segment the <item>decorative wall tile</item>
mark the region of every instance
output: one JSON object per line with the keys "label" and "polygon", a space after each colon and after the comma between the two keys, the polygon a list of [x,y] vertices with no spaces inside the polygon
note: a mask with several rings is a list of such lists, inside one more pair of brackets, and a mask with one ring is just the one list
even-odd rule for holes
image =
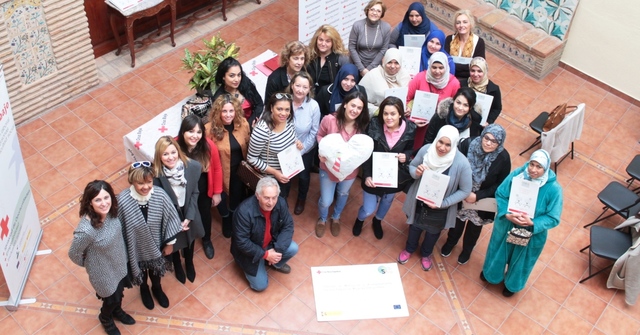
{"label": "decorative wall tile", "polygon": [[56,63],[51,44],[50,36],[42,7],[41,0],[13,0],[0,5],[0,13],[2,13],[5,23],[12,52],[23,84],[29,84],[56,71]]}
{"label": "decorative wall tile", "polygon": [[572,18],[579,1],[580,0],[484,0],[492,4],[498,8],[500,8],[524,21],[530,23],[535,27],[541,29],[551,36],[554,36],[561,40],[564,40]]}

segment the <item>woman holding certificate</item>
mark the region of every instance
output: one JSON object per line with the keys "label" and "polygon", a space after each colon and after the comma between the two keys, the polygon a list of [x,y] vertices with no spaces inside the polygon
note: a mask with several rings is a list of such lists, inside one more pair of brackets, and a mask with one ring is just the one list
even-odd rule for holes
{"label": "woman holding certificate", "polygon": [[472,14],[469,10],[465,9],[457,11],[454,15],[454,20],[455,34],[448,36],[445,41],[444,50],[454,58],[456,71],[455,76],[462,81],[469,79],[469,61],[475,57],[481,57],[485,58],[485,43],[483,39],[473,33],[475,22]]}
{"label": "woman holding certificate", "polygon": [[391,32],[389,48],[397,48],[401,46],[405,46],[405,35],[422,35],[426,37],[432,30],[438,30],[437,26],[431,22],[429,18],[426,16],[426,12],[424,6],[421,2],[413,2],[409,7],[405,14],[403,21],[397,25],[393,31]]}
{"label": "woman holding certificate", "polygon": [[[469,64],[470,72],[470,77],[466,80],[461,82],[462,87],[471,87],[475,92],[485,94],[493,97],[488,113],[489,113],[486,119],[486,122],[480,125],[485,128],[488,124],[493,124],[500,114],[502,109],[501,94],[499,86],[497,85],[488,78],[488,65],[485,59],[481,57],[474,57]],[[488,111],[483,110],[483,114]]]}
{"label": "woman holding certificate", "polygon": [[278,153],[294,145],[300,150],[304,148],[303,143],[297,140],[292,109],[292,96],[287,93],[275,93],[269,99],[266,108],[251,134],[247,157],[247,162],[252,165],[255,169],[265,174],[273,176],[278,181],[281,190],[280,196],[286,199],[290,189],[289,177],[283,174],[281,168],[281,164],[279,160]]}
{"label": "woman holding certificate", "polygon": [[[485,128],[481,136],[462,140],[458,148],[468,159],[472,170],[472,192],[464,201],[468,203],[475,203],[482,199],[494,197],[496,190],[510,172],[511,166],[509,153],[504,148],[504,143],[506,136],[506,132],[503,127],[496,123]],[[449,229],[446,243],[442,246],[441,253],[442,257],[448,257],[464,232],[463,248],[458,258],[458,263],[463,265],[467,263],[480,235],[483,225],[493,222],[496,213],[463,208],[458,211],[455,228]]]}
{"label": "woman holding certificate", "polygon": [[[523,289],[543,249],[546,242],[548,230],[557,226],[560,222],[563,202],[562,189],[556,179],[556,175],[550,168],[551,164],[549,154],[540,148],[532,154],[530,160],[523,166],[510,173],[496,191],[497,212],[483,268],[479,278],[492,284],[504,283],[503,296],[509,297]],[[521,197],[522,193],[532,194],[531,190],[522,191],[512,187],[518,179],[528,181],[538,188],[533,216],[511,210],[510,197]],[[512,244],[516,239],[512,238],[523,228],[529,233],[528,243]]]}
{"label": "woman holding certificate", "polygon": [[433,143],[439,129],[445,125],[450,125],[455,127],[459,131],[461,138],[467,138],[471,136],[478,136],[481,132],[480,124],[482,111],[476,103],[476,93],[470,88],[460,88],[452,98],[447,98],[439,102],[436,112],[430,120],[426,135],[424,139],[424,144]]}
{"label": "woman holding certificate", "polygon": [[378,107],[385,98],[386,91],[391,88],[407,87],[411,78],[408,72],[402,68],[402,58],[399,50],[395,48],[389,48],[386,52],[381,65],[366,74],[359,83],[366,89],[369,101],[368,102]]}
{"label": "woman holding certificate", "polygon": [[[362,185],[363,191],[363,204],[360,208],[352,230],[353,236],[359,236],[365,219],[375,212],[372,222],[373,233],[377,239],[382,239],[383,231],[381,223],[391,206],[396,194],[403,189],[409,182],[413,181],[408,169],[408,160],[413,151],[413,139],[416,127],[413,122],[409,122],[405,119],[402,100],[392,96],[384,99],[380,105],[380,110],[377,116],[371,120],[367,129],[367,134],[374,140],[374,154],[363,165]],[[396,165],[395,176],[390,174],[392,164]],[[387,155],[381,155],[378,161],[378,155],[383,153]],[[390,178],[394,178],[393,182]]]}
{"label": "woman holding certificate", "polygon": [[416,181],[412,184],[408,192],[402,209],[407,216],[407,222],[410,226],[405,249],[399,254],[397,261],[401,264],[407,263],[411,256],[418,248],[419,241],[423,231],[426,233],[420,249],[421,259],[421,265],[424,271],[430,270],[432,266],[431,254],[442,230],[455,227],[455,221],[459,203],[470,195],[472,188],[472,172],[467,158],[457,150],[459,132],[455,127],[447,125],[441,128],[434,143],[423,146],[409,165],[409,172]]}
{"label": "woman holding certificate", "polygon": [[[405,113],[407,117],[411,116],[412,108],[417,91],[422,91],[437,94],[437,103],[446,98],[453,97],[460,87],[460,83],[453,74],[450,74],[448,62],[446,53],[440,52],[435,52],[429,59],[429,68],[417,74],[409,83],[407,97],[407,107]],[[419,128],[416,131],[416,136],[414,142],[414,152],[422,147],[427,129],[425,127],[429,121],[419,120],[421,121],[414,121]],[[431,106],[434,110],[436,106]]]}

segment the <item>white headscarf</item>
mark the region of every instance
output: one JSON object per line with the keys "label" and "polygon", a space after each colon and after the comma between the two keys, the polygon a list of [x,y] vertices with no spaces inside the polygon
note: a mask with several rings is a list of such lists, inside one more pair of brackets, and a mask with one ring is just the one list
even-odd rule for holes
{"label": "white headscarf", "polygon": [[[448,84],[450,76],[449,62],[448,61],[447,55],[439,51],[431,55],[429,59],[429,68],[425,71],[427,71],[427,82],[431,84],[437,88],[437,89],[441,89],[445,88]],[[441,63],[444,67],[444,72],[441,78],[438,79],[432,76],[431,71],[431,65],[436,62]]]}
{"label": "white headscarf", "polygon": [[[543,149],[538,149],[532,154],[524,169],[521,174],[517,176],[526,180],[537,182],[541,188],[546,183],[549,177],[550,164],[551,162],[549,154]],[[528,172],[528,167],[531,161],[534,161],[540,164],[544,168],[544,172],[539,178],[532,179]]]}
{"label": "white headscarf", "polygon": [[[423,159],[423,163],[431,170],[438,173],[441,173],[448,169],[452,164],[456,154],[459,137],[459,132],[455,127],[448,125],[444,125],[439,131],[434,141],[428,149],[426,154]],[[451,149],[447,154],[442,157],[438,155],[436,146],[441,137],[447,137],[451,142]]]}
{"label": "white headscarf", "polygon": [[[388,48],[380,65],[367,73],[358,84],[363,86],[366,90],[369,102],[377,106],[385,99],[385,91],[390,88],[399,87],[407,87],[411,78],[407,71],[402,68],[402,58],[399,50],[395,48]],[[385,70],[385,65],[392,60],[396,60],[400,65],[400,69],[396,75],[389,75]]]}
{"label": "white headscarf", "polygon": [[[378,68],[382,75],[385,79],[388,86],[388,88],[398,87],[402,87],[407,86],[411,78],[409,74],[402,67],[402,58],[399,49],[393,48],[388,48],[384,56],[381,64]],[[399,64],[400,68],[397,74],[393,75],[388,74],[385,69],[386,64],[392,61],[392,60],[396,60]]]}

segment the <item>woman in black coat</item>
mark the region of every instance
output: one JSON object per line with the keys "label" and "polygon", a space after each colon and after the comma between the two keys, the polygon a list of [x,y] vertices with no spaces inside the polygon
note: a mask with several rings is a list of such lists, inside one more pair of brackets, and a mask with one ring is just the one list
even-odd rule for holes
{"label": "woman in black coat", "polygon": [[[458,149],[468,158],[472,171],[472,178],[473,184],[471,193],[464,201],[468,203],[474,203],[482,199],[494,197],[497,188],[509,174],[511,168],[510,155],[504,147],[506,133],[502,126],[495,123],[486,127],[480,137],[472,137],[460,142]],[[464,232],[463,249],[458,258],[458,263],[463,264],[467,263],[480,235],[483,225],[493,222],[495,213],[465,209],[460,209],[457,215],[456,226],[449,230],[447,240],[441,250],[442,257],[448,257]]]}
{"label": "woman in black coat", "polygon": [[482,111],[476,103],[476,95],[474,91],[468,88],[460,88],[452,98],[443,99],[438,105],[436,112],[432,117],[428,125],[427,132],[425,136],[424,144],[428,144],[433,143],[440,128],[446,125],[452,125],[459,131],[461,140],[468,137],[478,136],[482,131],[480,124]]}
{"label": "woman in black coat", "polygon": [[[493,97],[486,123],[480,126],[485,127],[489,124],[493,124],[499,116],[502,109],[501,92],[499,86],[488,78],[488,65],[485,59],[481,57],[474,57],[469,65],[470,69],[470,76],[467,81],[461,81],[461,87],[468,87],[477,92],[489,95]],[[483,115],[486,111],[482,111]]]}
{"label": "woman in black coat", "polygon": [[377,117],[372,118],[367,129],[367,133],[374,141],[374,152],[393,153],[397,158],[398,170],[397,187],[387,187],[373,182],[373,157],[369,158],[363,165],[362,185],[363,191],[363,203],[359,210],[352,232],[354,236],[360,235],[364,221],[368,217],[375,212],[372,224],[375,237],[381,240],[383,233],[381,223],[391,206],[395,197],[395,194],[404,189],[407,184],[413,181],[408,169],[413,148],[416,125],[412,122],[406,120],[404,113],[404,108],[402,100],[392,96],[384,99],[381,103]]}
{"label": "woman in black coat", "polygon": [[264,108],[264,103],[254,83],[245,74],[240,63],[234,57],[228,57],[221,62],[218,68],[215,78],[216,83],[219,87],[211,98],[213,102],[221,95],[226,93],[239,100],[245,116],[250,126],[253,126],[254,121],[259,118]]}

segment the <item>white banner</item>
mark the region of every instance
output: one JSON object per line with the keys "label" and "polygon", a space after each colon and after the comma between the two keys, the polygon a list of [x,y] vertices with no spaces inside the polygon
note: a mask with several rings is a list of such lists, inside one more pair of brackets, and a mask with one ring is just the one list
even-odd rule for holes
{"label": "white banner", "polygon": [[0,65],[0,176],[0,218],[0,247],[2,251],[1,266],[10,294],[9,301],[3,304],[17,306],[19,302],[42,234],[37,211],[23,159],[12,113],[3,69]]}
{"label": "white banner", "polygon": [[353,22],[364,18],[364,8],[368,2],[363,1],[343,0],[328,0],[324,1],[308,0],[299,0],[299,22],[301,23],[298,28],[299,37],[299,41],[308,45],[316,30],[322,25],[327,24],[333,26],[341,36],[345,47],[347,49],[349,36]]}

